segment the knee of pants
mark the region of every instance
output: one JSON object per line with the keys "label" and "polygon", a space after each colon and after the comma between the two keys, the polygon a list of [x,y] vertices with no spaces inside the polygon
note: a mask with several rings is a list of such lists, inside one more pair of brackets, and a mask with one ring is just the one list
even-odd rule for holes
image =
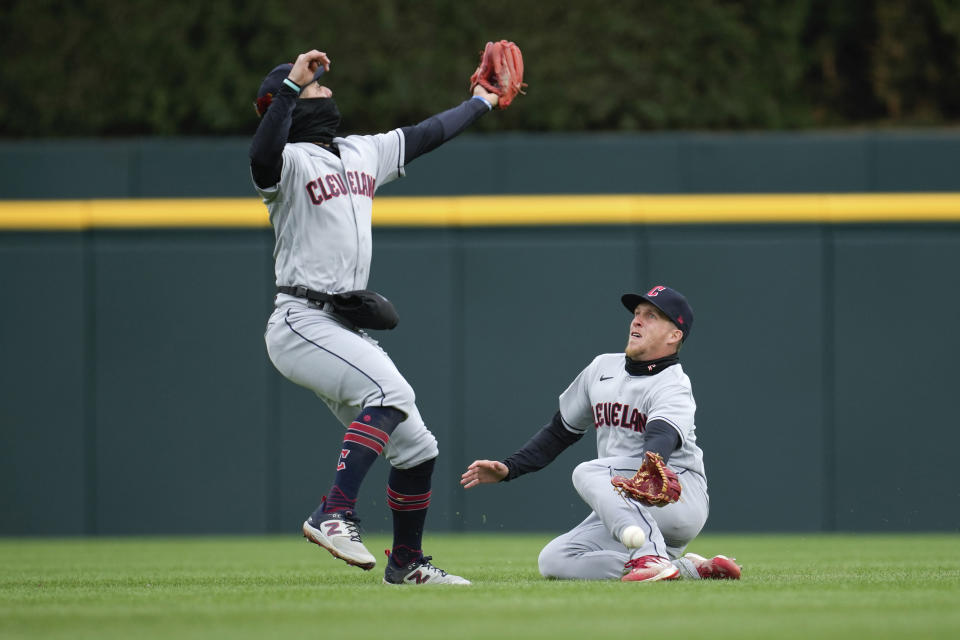
{"label": "knee of pants", "polygon": [[548,544],[540,553],[538,557],[538,568],[541,575],[545,578],[562,578],[562,571],[563,563],[557,552],[551,548],[553,544]]}
{"label": "knee of pants", "polygon": [[584,487],[586,488],[591,478],[595,477],[598,467],[594,461],[588,461],[580,463],[576,466],[572,473],[572,482],[576,490],[582,495]]}
{"label": "knee of pants", "polygon": [[393,468],[408,469],[438,456],[439,452],[436,438],[425,425],[416,406],[412,405],[408,407],[395,407],[407,412],[407,418],[396,427],[384,452],[387,459]]}
{"label": "knee of pants", "polygon": [[541,551],[538,557],[538,569],[543,578],[562,580],[584,578],[576,571],[585,569],[582,561],[578,562],[579,554],[573,549],[566,547],[554,540]]}
{"label": "knee of pants", "polygon": [[411,385],[402,379],[381,392],[379,389],[373,390],[365,400],[364,406],[375,405],[397,408],[409,417],[411,412],[411,408],[415,406],[416,400],[415,393]]}

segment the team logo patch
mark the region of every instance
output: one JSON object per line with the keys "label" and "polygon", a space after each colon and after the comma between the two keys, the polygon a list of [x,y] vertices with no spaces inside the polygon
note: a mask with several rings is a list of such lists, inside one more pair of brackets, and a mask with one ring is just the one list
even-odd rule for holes
{"label": "team logo patch", "polygon": [[339,471],[345,469],[346,465],[346,459],[350,452],[350,449],[342,449],[341,452],[336,469]]}
{"label": "team logo patch", "polygon": [[646,295],[650,297],[655,297],[661,292],[665,290],[665,286],[656,286],[649,290]]}
{"label": "team logo patch", "polygon": [[430,580],[430,575],[425,575],[421,570],[417,570],[417,571],[407,576],[406,580],[404,581],[419,584],[423,584]]}

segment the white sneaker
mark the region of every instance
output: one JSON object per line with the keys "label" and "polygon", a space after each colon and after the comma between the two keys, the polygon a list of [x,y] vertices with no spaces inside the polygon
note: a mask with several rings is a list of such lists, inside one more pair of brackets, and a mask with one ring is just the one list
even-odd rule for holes
{"label": "white sneaker", "polygon": [[323,520],[315,523],[312,516],[305,521],[302,528],[304,536],[310,541],[328,550],[332,555],[364,570],[371,570],[376,564],[376,560],[363,544],[361,539],[357,521],[350,512],[338,512],[323,515]]}
{"label": "white sneaker", "polygon": [[470,585],[471,582],[461,577],[447,573],[431,564],[432,556],[423,556],[419,560],[415,560],[404,567],[397,567],[392,561],[388,559],[383,581],[385,584],[402,585],[447,584],[460,585]]}

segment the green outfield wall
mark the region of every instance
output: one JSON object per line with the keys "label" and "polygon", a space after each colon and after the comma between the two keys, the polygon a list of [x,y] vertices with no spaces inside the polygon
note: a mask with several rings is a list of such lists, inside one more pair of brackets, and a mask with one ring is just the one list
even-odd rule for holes
{"label": "green outfield wall", "polygon": [[[426,196],[530,194],[654,194],[892,192],[954,192],[960,190],[955,163],[960,151],[960,131],[939,129],[898,132],[857,131],[853,132],[778,133],[538,134],[464,135],[410,164],[406,178],[380,191],[383,195]],[[249,138],[150,139],[106,140],[89,139],[0,142],[0,199],[145,198],[252,197],[247,157]]]}
{"label": "green outfield wall", "polygon": [[[579,173],[576,190],[566,175],[551,189],[544,173],[524,192],[512,173],[496,191],[497,180],[470,179],[481,191],[436,184],[437,194],[386,185],[378,197],[372,285],[395,301],[402,319],[396,331],[374,333],[415,387],[421,411],[441,446],[428,525],[436,531],[562,531],[587,515],[568,478],[575,464],[596,452],[590,435],[560,456],[550,468],[508,484],[462,491],[456,481],[462,468],[476,457],[506,457],[550,418],[565,387],[596,353],[622,350],[629,320],[618,295],[664,282],[688,294],[696,313],[696,331],[681,354],[698,400],[697,429],[710,481],[712,531],[957,531],[960,527],[960,489],[951,460],[960,443],[953,407],[960,307],[954,294],[960,269],[960,188],[943,167],[957,140],[930,136],[849,136],[824,152],[806,136],[746,136],[739,152],[733,136],[714,167],[740,188],[709,192],[684,160],[673,165],[690,188],[646,189],[610,177],[632,161],[652,166],[645,144],[684,146],[698,136],[617,141],[625,150],[617,164]],[[243,152],[241,141],[79,143],[63,158],[53,145],[1,145],[0,227],[0,391],[0,535],[294,532],[328,486],[343,430],[311,393],[280,378],[266,358],[262,335],[272,298],[272,233],[246,188],[242,157],[233,179],[211,176],[211,191],[186,186],[181,199],[169,199],[176,187],[204,174],[210,146]],[[387,466],[381,462],[364,485],[360,512],[369,530],[390,528],[384,493]],[[27,163],[70,168],[48,198],[24,186]],[[466,162],[484,147],[521,151],[510,138],[457,140],[448,157]],[[795,184],[768,164],[805,145],[811,176],[798,171]],[[739,153],[767,171],[767,190],[746,188],[757,177],[735,176],[727,162]],[[836,156],[861,159],[846,166],[846,180],[817,168]],[[889,144],[926,151],[914,157],[873,153]],[[525,159],[532,176],[557,153]],[[439,151],[410,167],[429,175]],[[539,140],[564,153],[578,144]],[[163,148],[162,162],[148,150]]]}

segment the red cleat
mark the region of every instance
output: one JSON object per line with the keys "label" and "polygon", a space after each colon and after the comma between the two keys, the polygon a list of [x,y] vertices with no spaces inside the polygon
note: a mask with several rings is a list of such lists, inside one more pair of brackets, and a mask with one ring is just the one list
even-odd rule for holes
{"label": "red cleat", "polygon": [[650,581],[671,580],[679,577],[679,569],[667,559],[659,556],[647,555],[628,561],[625,566],[627,570],[621,581],[638,581],[645,582]]}
{"label": "red cleat", "polygon": [[722,555],[718,555],[708,559],[693,553],[688,553],[683,557],[689,561],[694,565],[702,579],[731,579],[735,580],[740,579],[741,573],[741,567],[734,562],[735,559],[728,558]]}

